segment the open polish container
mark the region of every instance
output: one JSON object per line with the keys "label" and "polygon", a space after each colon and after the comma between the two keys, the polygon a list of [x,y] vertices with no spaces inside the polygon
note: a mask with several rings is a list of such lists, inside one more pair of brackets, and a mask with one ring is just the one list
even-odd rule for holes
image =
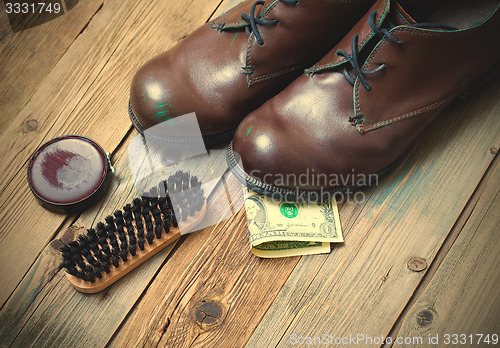
{"label": "open polish container", "polygon": [[32,156],[29,163],[27,178],[31,190],[41,204],[49,210],[60,213],[75,213],[84,210],[101,198],[109,186],[111,174],[114,170],[110,164],[109,155],[94,141],[86,137],[74,135],[66,135],[51,140],[41,146]]}

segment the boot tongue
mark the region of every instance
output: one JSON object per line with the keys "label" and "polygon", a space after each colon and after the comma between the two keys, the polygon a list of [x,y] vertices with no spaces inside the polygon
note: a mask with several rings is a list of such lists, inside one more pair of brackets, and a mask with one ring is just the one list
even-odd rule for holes
{"label": "boot tongue", "polygon": [[[390,3],[390,11],[387,15],[382,21],[380,28],[383,28],[389,30],[397,26],[404,25],[413,25],[418,23],[403,9],[403,7],[398,3],[394,1]],[[359,62],[364,62],[368,57],[371,52],[380,40],[382,38],[378,37],[368,41],[363,49],[357,53]],[[350,66],[346,71],[352,72],[352,68]]]}
{"label": "boot tongue", "polygon": [[344,66],[348,72],[352,72],[352,68],[343,64],[348,62],[347,58],[341,54],[336,54],[339,50],[347,52],[352,55],[352,40],[355,35],[358,36],[356,53],[358,62],[362,65],[373,49],[382,38],[381,32],[375,33],[373,28],[369,23],[370,16],[375,14],[374,23],[378,29],[390,30],[397,26],[412,26],[422,28],[431,28],[445,30],[456,30],[456,28],[440,24],[426,23],[420,23],[413,19],[397,1],[383,0],[378,0],[364,17],[354,26],[349,34],[344,37],[330,53],[325,56],[316,64],[305,71],[311,76],[318,72],[335,69],[339,66]]}
{"label": "boot tongue", "polygon": [[[374,36],[373,31],[368,22],[369,17],[374,13],[376,14],[375,23],[378,27],[386,26],[388,17],[391,13],[392,6],[396,4],[396,2],[389,0],[379,0],[374,3],[372,7],[365,15],[351,30],[335,47],[332,51],[323,57],[317,64],[306,70],[306,73],[313,75],[324,70],[329,70],[341,65],[347,61],[346,58],[336,53],[339,50],[343,50],[347,52],[351,52],[352,44],[352,40],[355,35],[358,35],[358,43],[357,52],[363,54],[369,47],[367,46],[372,46],[374,41],[378,42]],[[405,11],[401,11],[406,14],[399,18],[395,18],[396,21],[402,21],[405,15],[407,15]]]}
{"label": "boot tongue", "polygon": [[417,23],[404,9],[398,2],[392,2],[391,5],[391,10],[386,19],[388,22],[392,23],[393,26],[406,25],[412,25]]}
{"label": "boot tongue", "polygon": [[[417,23],[404,9],[398,2],[394,1],[390,5],[390,10],[386,17],[382,21],[381,25],[378,27],[381,29],[383,28],[389,30],[397,26],[406,25],[413,25]],[[359,54],[359,60],[364,61],[382,37],[377,37],[372,40],[366,44],[365,48]]]}

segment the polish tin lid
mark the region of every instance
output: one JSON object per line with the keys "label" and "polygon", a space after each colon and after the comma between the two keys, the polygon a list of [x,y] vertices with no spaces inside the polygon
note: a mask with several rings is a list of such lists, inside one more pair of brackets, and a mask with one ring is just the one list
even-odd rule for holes
{"label": "polish tin lid", "polygon": [[50,140],[41,146],[32,156],[28,167],[28,182],[31,190],[41,204],[46,208],[53,211],[63,213],[72,213],[79,212],[87,208],[101,198],[109,186],[111,167],[109,157],[97,143],[86,137],[74,135],[67,135]]}

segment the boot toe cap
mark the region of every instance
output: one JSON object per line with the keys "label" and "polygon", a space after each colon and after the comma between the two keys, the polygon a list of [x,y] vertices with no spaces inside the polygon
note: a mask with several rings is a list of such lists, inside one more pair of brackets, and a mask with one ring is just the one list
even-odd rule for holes
{"label": "boot toe cap", "polygon": [[143,130],[150,127],[179,115],[179,110],[177,107],[179,90],[183,87],[176,80],[166,67],[160,68],[157,63],[153,60],[141,67],[134,76],[131,86],[130,99],[131,116],[134,124]]}
{"label": "boot toe cap", "polygon": [[239,160],[239,164],[247,175],[257,180],[266,185],[285,188],[292,187],[295,185],[289,185],[288,180],[300,172],[301,168],[307,165],[303,163],[304,158],[296,155],[294,137],[279,127],[269,125],[269,118],[263,117],[255,113],[248,116],[238,128],[233,139],[233,150]]}

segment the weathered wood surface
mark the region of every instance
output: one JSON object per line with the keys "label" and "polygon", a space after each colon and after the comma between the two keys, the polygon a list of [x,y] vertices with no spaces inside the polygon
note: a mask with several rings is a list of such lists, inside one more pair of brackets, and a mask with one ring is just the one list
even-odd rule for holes
{"label": "weathered wood surface", "polygon": [[[3,329],[0,333],[0,342],[17,345],[28,344],[33,338],[33,326],[44,332],[47,325],[52,327],[45,337],[42,333],[38,341],[42,342],[46,339],[63,344],[75,345],[92,342],[97,345],[101,344],[103,335],[109,339],[126,315],[168,254],[168,250],[161,253],[141,268],[143,273],[128,277],[130,283],[116,299],[120,302],[116,307],[116,315],[109,319],[108,325],[74,327],[75,331],[67,329],[65,325],[60,326],[56,324],[67,322],[77,312],[88,312],[93,314],[86,317],[93,322],[100,320],[102,306],[115,306],[113,301],[107,305],[103,305],[102,294],[97,296],[95,300],[82,300],[63,279],[64,294],[59,293],[61,289],[54,290],[53,286],[61,281],[61,275],[65,272],[58,270],[59,256],[51,245],[47,245],[29,271],[11,299],[5,306],[0,314]],[[89,227],[130,200],[135,193],[128,170],[128,162],[126,152],[128,141],[121,145],[121,152],[117,155],[118,175],[113,181],[113,187],[108,194],[106,200],[98,210],[93,209],[86,212],[74,225]],[[125,102],[122,114],[115,113],[102,123],[109,128],[115,123],[127,125],[122,130],[124,136],[131,127],[127,116]],[[212,164],[203,169],[211,168],[204,174],[213,178],[226,168],[223,152],[218,152],[218,161],[212,160]],[[47,230],[52,231],[47,237],[51,238],[66,217],[47,213],[34,202],[33,206],[27,212],[34,209],[55,217],[54,227]],[[59,308],[52,321],[43,319],[48,305],[52,309]],[[57,292],[57,306],[53,305],[51,294]],[[63,235],[64,228],[60,228],[59,238]],[[129,301],[123,301],[122,296],[128,297]],[[212,11],[207,11],[206,21]],[[127,95],[125,94],[120,98],[126,100]],[[156,51],[162,51],[162,47],[157,47]],[[113,69],[122,68],[116,64]],[[82,134],[88,135],[87,128]],[[79,338],[88,335],[83,341]],[[135,130],[130,136],[136,136]],[[120,142],[115,141],[115,148]],[[142,281],[136,283],[135,278]],[[42,302],[50,298],[50,302]],[[217,215],[215,210],[211,215]],[[110,297],[105,293],[104,298]],[[118,136],[114,140],[121,140]],[[2,267],[3,272],[8,269]],[[49,335],[56,335],[57,339]]]}
{"label": "weathered wood surface", "polygon": [[417,336],[438,338],[437,342],[443,345],[447,342],[471,346],[487,346],[486,335],[492,340],[492,334],[500,334],[500,216],[500,162],[497,157],[495,163],[485,181],[485,188],[471,215],[451,249],[433,277],[406,316],[398,335],[408,337]]}
{"label": "weathered wood surface", "polygon": [[127,151],[121,151],[117,156],[117,173],[109,192],[102,202],[86,212],[73,224],[74,230],[61,229],[54,241],[46,247],[0,313],[0,345],[24,347],[36,343],[40,346],[99,346],[104,345],[147,285],[151,276],[161,264],[173,245],[160,252],[139,268],[127,275],[125,282],[119,281],[108,290],[94,295],[88,295],[77,292],[66,279],[65,272],[59,268],[60,262],[60,253],[55,249],[61,245],[58,238],[66,242],[73,240],[77,234],[84,232],[83,227],[90,227],[103,220],[105,216],[120,208],[136,196],[134,188],[128,176]]}
{"label": "weathered wood surface", "polygon": [[[64,15],[42,25],[18,32],[12,32],[3,4],[0,5],[0,54],[1,58],[0,69],[0,114],[0,135],[4,132],[7,125],[14,120],[19,121],[17,116],[37,88],[50,72],[102,5],[104,0],[89,0],[84,1]],[[37,115],[25,121],[25,131],[29,131],[37,128]]]}
{"label": "weathered wood surface", "polygon": [[[339,206],[345,244],[333,246],[332,254],[272,260],[259,259],[250,254],[240,184],[229,174],[221,185],[206,223],[222,221],[180,240],[175,246],[169,247],[102,293],[84,296],[73,289],[59,268],[58,238],[66,241],[102,219],[137,195],[128,170],[127,147],[137,133],[131,129],[126,110],[129,84],[134,71],[149,58],[170,47],[203,22],[237,4],[238,0],[132,2],[106,0],[82,33],[76,36],[71,30],[43,64],[50,67],[25,84],[11,109],[15,116],[6,123],[0,141],[4,150],[0,155],[5,167],[0,185],[0,346],[168,346],[288,346],[291,333],[300,336],[363,334],[374,336],[427,335],[427,331],[415,326],[415,317],[422,308],[433,308],[438,315],[428,329],[441,334],[448,330],[498,330],[498,273],[492,274],[498,263],[498,168],[491,164],[500,145],[498,118],[500,111],[500,82],[499,78],[469,101],[457,103],[438,120],[402,164],[376,187],[366,191],[366,203],[345,202]],[[44,141],[68,132],[90,136],[111,152],[118,171],[109,193],[97,205],[78,217],[52,214],[42,209],[30,195],[24,176],[28,156]],[[224,151],[213,151],[205,179],[216,178],[225,171]],[[426,261],[428,267],[419,273],[409,269],[406,262],[414,256]],[[15,70],[31,62],[20,52],[11,52],[19,58]],[[450,320],[456,314],[472,313],[467,321]],[[9,50],[18,51],[23,47],[11,42]],[[31,127],[27,120],[36,120],[37,127]],[[475,279],[485,282],[483,287],[473,283]],[[21,82],[28,75],[15,74]],[[456,266],[464,271],[457,277]],[[49,30],[41,26],[30,30]],[[56,20],[62,26],[64,16]],[[206,167],[195,161],[192,165]],[[491,250],[484,256],[482,249]]]}
{"label": "weathered wood surface", "polygon": [[[29,345],[35,341],[41,346],[101,346],[109,340],[156,274],[174,245],[168,247],[109,288],[99,294],[89,295],[78,293],[66,279],[64,270],[59,269],[60,261],[60,253],[55,249],[61,245],[60,239],[66,242],[74,239],[77,234],[84,233],[83,227],[91,227],[116,210],[120,209],[138,195],[130,175],[128,156],[128,140],[116,155],[116,173],[109,193],[100,204],[87,211],[72,225],[73,229],[62,228],[56,238],[45,248],[5,306],[0,312],[0,345],[12,345],[22,347]],[[221,180],[221,188],[217,187],[209,198],[210,215],[216,220],[226,215],[224,202],[226,195]],[[208,159],[210,163],[204,166],[205,174],[199,176],[200,180],[207,182],[227,169],[223,153],[219,152],[216,157]],[[184,161],[182,169],[190,170],[201,161]],[[71,322],[79,324],[66,325]]]}
{"label": "weathered wood surface", "polygon": [[[63,134],[81,134],[96,140],[104,149],[112,152],[122,140],[130,128],[127,110],[130,82],[136,69],[149,58],[173,45],[182,37],[209,19],[220,0],[202,1],[153,1],[141,2],[112,0],[106,2],[84,31],[67,51],[30,99],[26,105],[0,138],[0,144],[4,150],[0,155],[1,162],[7,165],[0,180],[0,279],[0,304],[3,304],[61,224],[63,217],[47,212],[40,207],[31,194],[25,178],[28,158],[42,142]],[[25,133],[24,121],[34,118],[38,121],[38,129]],[[20,234],[29,220],[38,222],[30,229],[31,234]],[[23,250],[24,257],[20,259],[15,257],[19,250]],[[21,206],[11,202],[24,202]]]}
{"label": "weathered wood surface", "polygon": [[[264,314],[299,259],[298,257],[273,260],[256,258],[250,252],[246,222],[243,210],[233,218],[219,224],[213,228],[191,236],[183,243],[158,275],[157,279],[147,291],[141,303],[127,320],[114,342],[117,347],[133,344],[151,346],[190,346],[194,344],[204,346],[242,346],[249,338],[255,326]],[[234,186],[233,190],[242,190],[241,185],[231,176],[227,185]]]}

